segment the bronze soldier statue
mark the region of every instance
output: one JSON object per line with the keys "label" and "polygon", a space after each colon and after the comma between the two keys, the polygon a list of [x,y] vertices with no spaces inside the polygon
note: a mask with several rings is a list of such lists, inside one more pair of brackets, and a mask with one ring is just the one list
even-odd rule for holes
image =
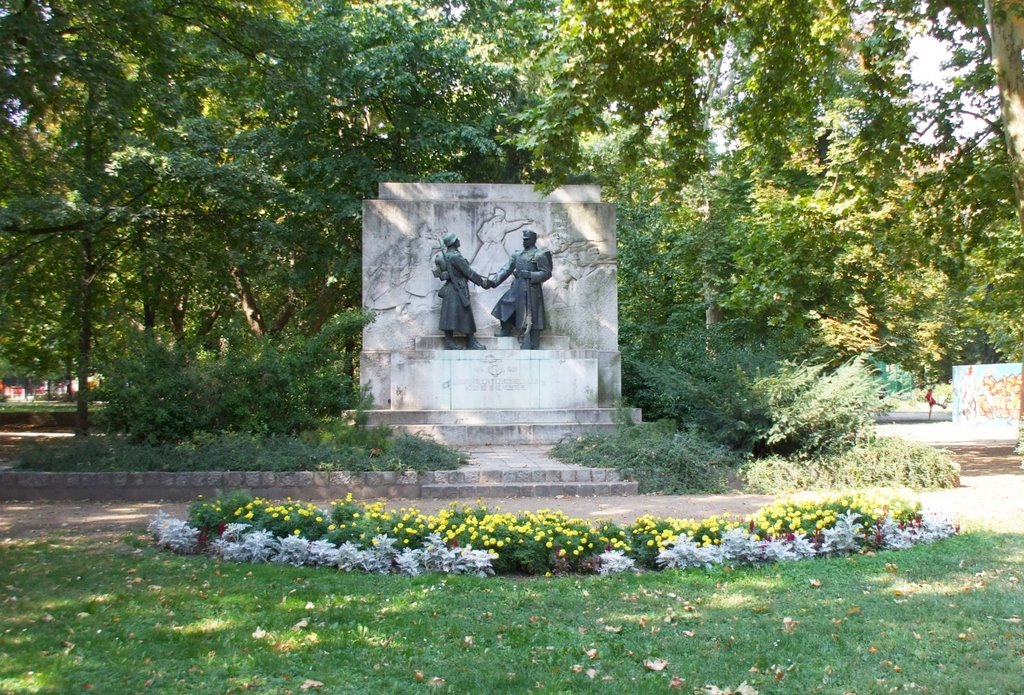
{"label": "bronze soldier statue", "polygon": [[491,281],[493,286],[499,286],[510,274],[515,278],[511,286],[501,298],[490,313],[501,322],[501,336],[519,335],[521,349],[539,349],[539,334],[545,327],[542,284],[552,276],[552,254],[536,247],[537,233],[526,228],[523,232],[523,249],[513,253],[507,262]]}
{"label": "bronze soldier statue", "polygon": [[471,305],[468,283],[471,282],[486,289],[493,287],[491,281],[473,271],[469,263],[459,251],[460,241],[454,233],[448,232],[441,237],[445,248],[435,256],[433,274],[445,283],[437,293],[442,299],[439,327],[444,333],[444,349],[456,350],[464,349],[454,341],[453,332],[465,333],[466,337],[466,348],[476,350],[486,349],[475,337],[476,327]]}

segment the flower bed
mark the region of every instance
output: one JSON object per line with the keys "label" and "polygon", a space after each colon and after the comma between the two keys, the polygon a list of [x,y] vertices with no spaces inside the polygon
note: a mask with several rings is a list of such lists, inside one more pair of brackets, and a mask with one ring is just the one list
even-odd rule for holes
{"label": "flower bed", "polygon": [[777,502],[746,518],[724,514],[699,521],[645,516],[628,525],[571,518],[561,512],[546,510],[517,514],[492,512],[486,508],[453,505],[430,517],[411,507],[388,512],[381,503],[361,504],[348,497],[325,508],[296,501],[275,502],[236,493],[211,501],[197,501],[190,506],[188,523],[159,513],[149,525],[158,545],[179,552],[210,552],[225,560],[337,567],[344,570],[414,574],[432,571],[483,575],[515,573],[540,574],[579,572],[607,573],[638,569],[706,567],[716,564],[756,564],[859,552],[870,549],[898,549],[951,536],[957,529],[949,520],[921,515],[920,505],[895,498],[881,500],[850,494],[813,502]]}

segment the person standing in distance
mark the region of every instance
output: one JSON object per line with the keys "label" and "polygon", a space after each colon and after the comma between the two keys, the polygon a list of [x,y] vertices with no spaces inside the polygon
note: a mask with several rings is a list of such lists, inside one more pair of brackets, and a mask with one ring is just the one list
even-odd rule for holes
{"label": "person standing in distance", "polygon": [[490,313],[501,322],[501,336],[520,335],[520,349],[539,349],[540,331],[546,327],[542,286],[552,275],[552,252],[536,248],[537,232],[526,228],[523,232],[523,249],[512,254],[506,264],[499,270],[491,281],[495,287],[505,281],[511,274],[514,278],[512,285],[502,296]]}
{"label": "person standing in distance", "polygon": [[476,326],[473,315],[468,284],[471,282],[486,289],[490,289],[493,285],[490,280],[476,273],[459,250],[460,242],[455,233],[447,232],[441,237],[444,249],[435,256],[433,274],[445,283],[438,292],[442,300],[439,327],[444,334],[444,349],[453,350],[464,349],[454,341],[454,332],[466,334],[466,348],[473,350],[487,349],[475,338]]}

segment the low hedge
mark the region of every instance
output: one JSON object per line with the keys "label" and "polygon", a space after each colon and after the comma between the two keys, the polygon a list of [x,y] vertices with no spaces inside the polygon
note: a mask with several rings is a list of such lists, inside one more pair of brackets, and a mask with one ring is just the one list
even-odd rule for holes
{"label": "low hedge", "polygon": [[90,471],[101,472],[255,471],[426,471],[455,469],[467,462],[464,454],[421,437],[404,435],[371,437],[365,442],[341,442],[328,438],[282,436],[263,438],[245,435],[204,436],[177,445],[134,443],[118,437],[92,437],[82,440],[77,438],[26,446],[15,465],[18,470],[58,472]]}
{"label": "low hedge", "polygon": [[675,423],[669,419],[656,422],[622,426],[610,433],[587,435],[561,442],[550,453],[564,463],[603,468],[616,468],[633,477],[638,483],[640,493],[687,494],[704,493],[717,493],[726,491],[730,474],[737,469],[741,461],[739,456],[695,433],[677,431]]}
{"label": "low hedge", "polygon": [[892,437],[881,437],[862,442],[845,452],[821,457],[811,460],[789,459],[776,456],[751,461],[743,467],[742,474],[750,491],[767,494],[774,494],[797,490],[830,490],[875,487],[904,487],[916,490],[954,488],[959,482],[959,467],[946,452],[927,445]]}

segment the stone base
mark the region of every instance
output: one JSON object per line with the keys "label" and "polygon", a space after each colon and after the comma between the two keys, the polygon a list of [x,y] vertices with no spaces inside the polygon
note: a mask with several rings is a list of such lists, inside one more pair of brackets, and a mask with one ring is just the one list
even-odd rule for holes
{"label": "stone base", "polygon": [[378,410],[367,411],[368,426],[386,425],[399,432],[426,437],[451,446],[512,445],[518,444],[553,445],[567,438],[600,431],[612,431],[622,419],[636,423],[641,421],[640,409],[586,408],[555,409],[422,410],[418,411]]}
{"label": "stone base", "polygon": [[[620,418],[639,423],[640,410],[620,411],[617,406],[620,389],[620,356],[618,352],[570,348],[567,336],[541,332],[541,350],[521,350],[515,337],[476,335],[486,350],[445,349],[443,336],[431,335],[415,338],[411,349],[363,352],[361,356],[361,382],[367,388],[376,408],[367,413],[370,425],[385,425],[406,433],[424,436],[454,446],[534,444],[548,445],[589,432],[613,429]],[[455,336],[456,344],[465,345],[465,336]]]}
{"label": "stone base", "polygon": [[428,350],[393,352],[391,356],[390,385],[390,406],[392,410],[462,410],[579,408],[596,407],[598,402],[598,361],[596,351],[570,350]]}

